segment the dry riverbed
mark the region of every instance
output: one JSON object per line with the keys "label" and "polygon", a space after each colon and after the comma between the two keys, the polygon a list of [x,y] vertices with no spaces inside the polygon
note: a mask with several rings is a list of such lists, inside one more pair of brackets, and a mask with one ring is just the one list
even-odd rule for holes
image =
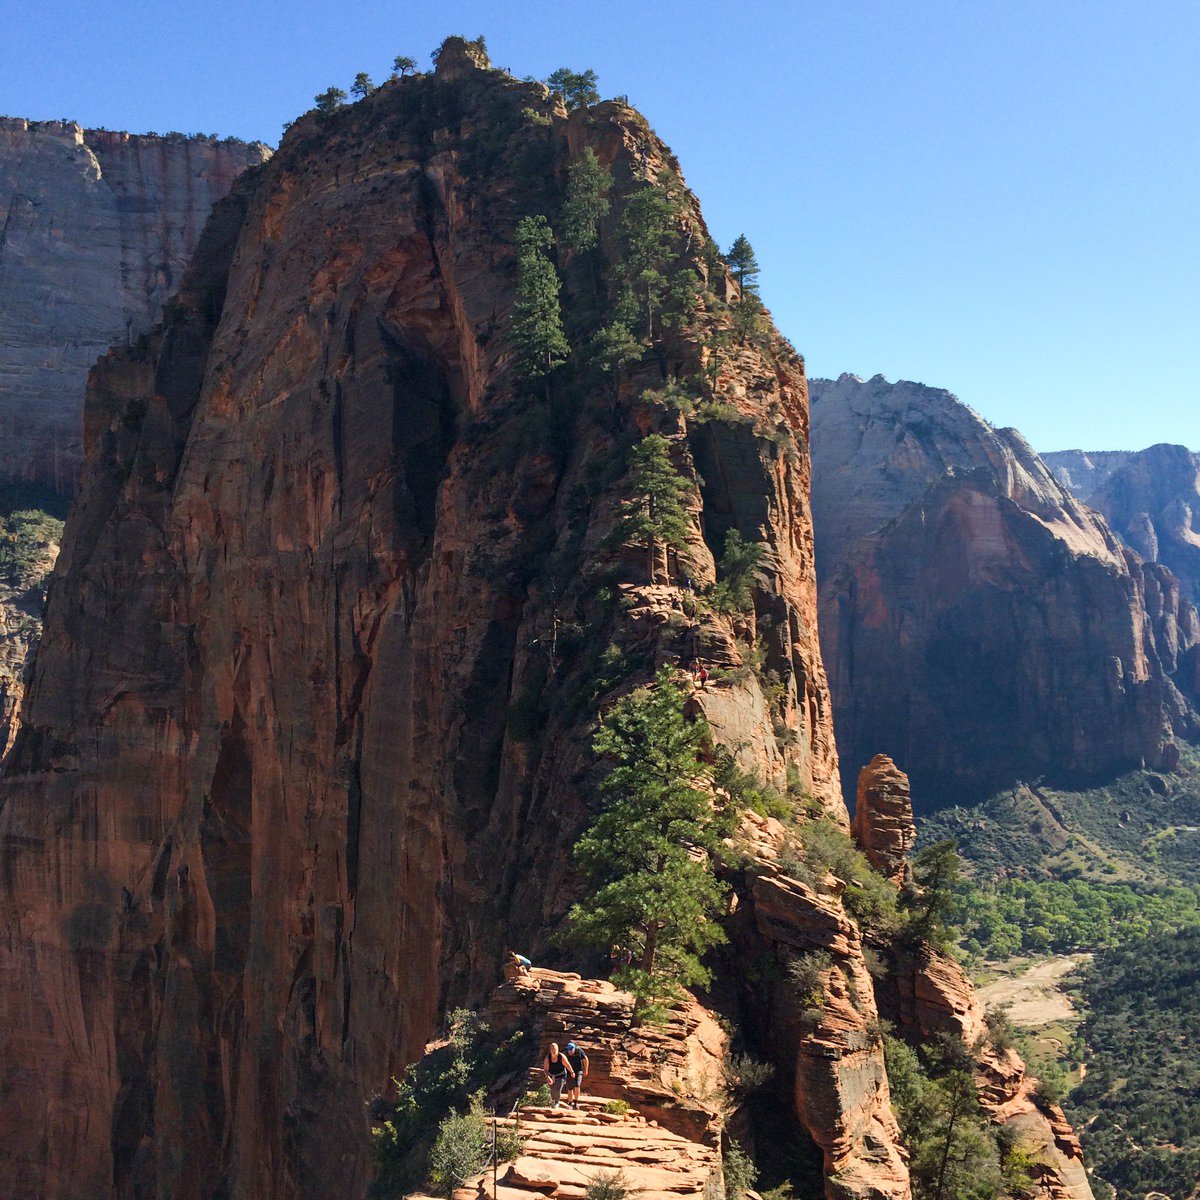
{"label": "dry riverbed", "polygon": [[1069,996],[1062,987],[1062,980],[1082,964],[1090,960],[1091,955],[1083,953],[1042,959],[1030,965],[1029,960],[1015,959],[994,967],[1002,976],[978,990],[980,998],[986,1008],[1004,1008],[1015,1026],[1030,1029],[1075,1019],[1078,1014]]}

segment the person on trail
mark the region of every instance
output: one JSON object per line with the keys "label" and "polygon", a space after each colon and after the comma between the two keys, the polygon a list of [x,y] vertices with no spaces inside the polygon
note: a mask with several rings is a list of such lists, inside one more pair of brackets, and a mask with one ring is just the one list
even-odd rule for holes
{"label": "person on trail", "polygon": [[706,690],[707,683],[709,678],[709,673],[706,667],[698,663],[695,675],[695,680],[697,687],[701,690]]}
{"label": "person on trail", "polygon": [[530,959],[510,949],[506,955],[503,970],[505,981],[514,982],[526,978],[532,965]]}
{"label": "person on trail", "polygon": [[557,1109],[560,1105],[564,1087],[568,1082],[574,1080],[574,1070],[565,1055],[561,1053],[557,1043],[551,1043],[543,1062],[542,1068],[547,1076],[551,1092],[552,1108]]}
{"label": "person on trail", "polygon": [[580,1095],[583,1078],[588,1074],[590,1065],[588,1057],[583,1049],[574,1042],[568,1042],[565,1049],[565,1056],[567,1061],[574,1073],[571,1084],[568,1090],[568,1103],[576,1110],[579,1106]]}

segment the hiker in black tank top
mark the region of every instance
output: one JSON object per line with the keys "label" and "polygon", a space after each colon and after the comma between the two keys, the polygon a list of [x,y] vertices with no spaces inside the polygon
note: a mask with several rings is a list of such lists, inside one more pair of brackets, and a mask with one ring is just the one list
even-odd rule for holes
{"label": "hiker in black tank top", "polygon": [[569,1061],[560,1051],[557,1043],[552,1043],[544,1060],[542,1068],[548,1077],[553,1108],[559,1107],[564,1087],[569,1080],[573,1081],[575,1073]]}

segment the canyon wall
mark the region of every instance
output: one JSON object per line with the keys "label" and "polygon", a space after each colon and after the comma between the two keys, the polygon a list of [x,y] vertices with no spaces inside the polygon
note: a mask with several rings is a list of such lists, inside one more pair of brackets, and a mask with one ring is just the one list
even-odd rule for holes
{"label": "canyon wall", "polygon": [[130,342],[151,328],[167,298],[175,292],[213,204],[226,194],[238,173],[265,160],[269,152],[263,145],[173,135],[164,137],[85,129],[71,122],[37,122],[0,117],[0,483],[33,483],[67,496],[73,492],[81,457],[81,428],[84,386],[89,368],[115,342]]}
{"label": "canyon wall", "polygon": [[[687,195],[674,222],[680,269],[703,285],[686,320],[656,325],[652,343],[619,373],[589,369],[587,348],[601,319],[568,320],[573,362],[552,387],[516,388],[510,344],[519,217],[559,211],[568,161],[588,147],[612,170],[614,208],[595,252],[562,262],[569,313],[606,294],[624,245],[618,218],[632,194],[671,184],[674,159],[633,110],[614,101],[568,116],[541,86],[481,68],[452,40],[433,75],[399,80],[334,116],[301,118],[274,157],[218,203],[161,327],[98,363],[88,384],[83,477],[52,584],[43,640],[4,782],[0,871],[0,1168],[13,1200],[285,1198],[358,1194],[368,1172],[365,1101],[420,1052],[446,1004],[480,1000],[494,982],[505,943],[554,959],[549,936],[580,887],[569,857],[595,783],[589,732],[603,698],[683,656],[714,668],[702,705],[718,737],[778,786],[794,785],[845,826],[829,701],[817,640],[806,388],[801,360],[769,327],[738,337],[724,302],[734,285],[709,255],[697,205]],[[627,450],[654,430],[691,486],[689,533],[677,570],[703,589],[729,528],[763,547],[751,613],[736,620],[689,604],[683,587],[646,582],[645,552],[614,543]],[[896,1168],[895,1198],[907,1189],[890,1113],[880,1049],[856,1045],[855,1131],[831,1130],[831,1151],[849,1168],[864,1142]],[[707,421],[660,397],[669,380],[702,381],[711,403]],[[866,980],[851,925],[843,956]]]}
{"label": "canyon wall", "polygon": [[1200,621],[1170,571],[1130,554],[1099,515],[1067,493],[1017,432],[994,429],[949,393],[919,384],[843,376],[836,381],[812,381],[812,444],[822,642],[832,690],[839,751],[851,767],[885,752],[913,778],[915,792],[926,802],[968,799],[1040,775],[1093,780],[1138,765],[1167,768],[1176,760],[1175,739],[1196,734]]}
{"label": "canyon wall", "polygon": [[1167,567],[1183,584],[1186,596],[1194,604],[1200,604],[1200,455],[1180,445],[1159,444],[1140,451],[1087,453],[1073,450],[1041,455],[1065,489],[1101,513],[1121,540],[1147,562],[1157,562]]}

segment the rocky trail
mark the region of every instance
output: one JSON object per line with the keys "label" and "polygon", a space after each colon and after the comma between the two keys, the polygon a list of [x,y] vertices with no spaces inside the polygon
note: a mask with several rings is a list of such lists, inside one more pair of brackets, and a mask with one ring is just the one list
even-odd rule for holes
{"label": "rocky trail", "polygon": [[491,1167],[454,1191],[454,1200],[471,1200],[482,1195],[500,1200],[531,1200],[535,1197],[560,1197],[564,1200],[582,1200],[590,1183],[616,1175],[643,1200],[671,1200],[683,1196],[701,1196],[721,1170],[718,1150],[670,1131],[632,1109],[622,1115],[605,1111],[606,1101],[584,1097],[577,1108],[525,1107],[516,1117],[499,1120],[498,1125],[514,1129],[523,1140],[521,1153],[515,1161],[498,1166],[494,1186]]}

